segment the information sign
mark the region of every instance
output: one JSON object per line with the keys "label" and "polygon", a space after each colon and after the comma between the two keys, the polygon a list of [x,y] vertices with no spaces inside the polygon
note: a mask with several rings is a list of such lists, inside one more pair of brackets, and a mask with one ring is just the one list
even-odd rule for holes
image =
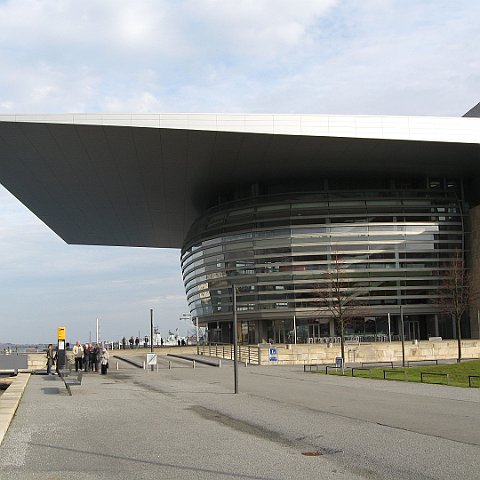
{"label": "information sign", "polygon": [[277,348],[275,347],[270,347],[269,350],[269,361],[278,361],[278,357]]}
{"label": "information sign", "polygon": [[152,366],[157,365],[157,354],[153,353],[148,353],[147,356],[147,365],[148,365]]}
{"label": "information sign", "polygon": [[66,340],[66,328],[64,327],[58,327],[57,330],[57,339],[60,340]]}
{"label": "information sign", "polygon": [[343,358],[341,357],[336,357],[335,361],[336,367],[343,368]]}

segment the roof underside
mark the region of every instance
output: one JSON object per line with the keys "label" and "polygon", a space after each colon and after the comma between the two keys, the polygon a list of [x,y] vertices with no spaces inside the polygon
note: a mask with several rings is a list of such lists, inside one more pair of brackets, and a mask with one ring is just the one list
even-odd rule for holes
{"label": "roof underside", "polygon": [[0,121],[0,182],[62,238],[68,243],[79,244],[140,246],[180,248],[194,219],[213,204],[221,193],[240,186],[254,183],[281,184],[294,178],[299,181],[331,176],[414,175],[480,177],[480,144],[473,143],[364,138],[349,138],[293,134],[240,132],[174,128],[151,128],[128,126],[65,124],[10,121]]}

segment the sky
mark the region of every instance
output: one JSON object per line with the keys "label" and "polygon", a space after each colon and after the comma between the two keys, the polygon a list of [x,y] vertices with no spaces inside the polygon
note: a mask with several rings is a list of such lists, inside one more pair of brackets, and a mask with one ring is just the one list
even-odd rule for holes
{"label": "sky", "polygon": [[[0,0],[0,113],[197,112],[356,114],[460,116],[480,101],[480,27],[480,3],[476,0],[229,0],[82,0]],[[178,250],[116,247],[68,246],[0,185],[0,343],[44,343],[56,340],[56,327],[65,325],[69,341],[95,339],[96,318],[100,319],[100,340],[112,340],[149,333],[151,307],[160,333],[177,330],[184,335],[189,323],[178,319],[188,310],[182,281]]]}

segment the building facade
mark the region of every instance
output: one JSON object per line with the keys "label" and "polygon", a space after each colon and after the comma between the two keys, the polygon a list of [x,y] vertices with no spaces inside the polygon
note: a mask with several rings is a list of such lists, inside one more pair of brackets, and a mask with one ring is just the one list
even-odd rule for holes
{"label": "building facade", "polygon": [[[342,301],[352,312],[345,325],[347,335],[380,339],[388,335],[400,335],[400,305],[403,309],[405,334],[407,339],[423,339],[434,336],[452,338],[456,335],[453,320],[446,315],[441,301],[444,276],[457,252],[465,253],[465,226],[468,222],[461,179],[437,178],[399,178],[371,179],[360,182],[347,178],[341,179],[319,179],[320,188],[314,192],[304,192],[299,184],[291,192],[269,194],[267,185],[265,193],[214,206],[196,221],[187,238],[181,257],[183,276],[191,312],[202,323],[208,323],[211,340],[229,342],[231,335],[232,303],[232,285],[236,286],[241,341],[246,343],[273,342],[286,343],[319,341],[340,335],[328,303],[332,272],[341,277]],[[275,191],[283,189],[276,184]]]}
{"label": "building facade", "polygon": [[[191,315],[208,328],[210,341],[229,342],[232,338],[233,294],[235,290],[241,343],[329,341],[340,334],[333,310],[335,284],[343,305],[349,310],[344,334],[357,339],[380,340],[401,335],[401,318],[406,339],[455,338],[458,332],[443,303],[444,278],[452,268],[453,259],[460,256],[473,274],[480,274],[480,118],[330,116],[314,115],[136,114],[68,115],[0,115],[0,182],[68,243],[80,244],[138,246],[181,249],[181,266]],[[479,314],[475,306],[463,316],[461,336],[479,338]]]}

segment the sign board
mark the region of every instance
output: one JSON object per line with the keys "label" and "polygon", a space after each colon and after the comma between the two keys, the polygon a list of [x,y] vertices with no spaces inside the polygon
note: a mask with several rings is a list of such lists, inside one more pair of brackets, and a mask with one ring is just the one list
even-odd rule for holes
{"label": "sign board", "polygon": [[60,340],[66,340],[66,331],[65,327],[58,327],[57,330],[57,339]]}
{"label": "sign board", "polygon": [[157,354],[153,353],[148,353],[147,356],[147,365],[151,365],[152,366],[157,365]]}
{"label": "sign board", "polygon": [[269,361],[278,361],[278,357],[277,348],[275,347],[270,347],[269,350]]}
{"label": "sign board", "polygon": [[343,368],[343,358],[341,357],[336,357],[335,362],[336,367]]}

